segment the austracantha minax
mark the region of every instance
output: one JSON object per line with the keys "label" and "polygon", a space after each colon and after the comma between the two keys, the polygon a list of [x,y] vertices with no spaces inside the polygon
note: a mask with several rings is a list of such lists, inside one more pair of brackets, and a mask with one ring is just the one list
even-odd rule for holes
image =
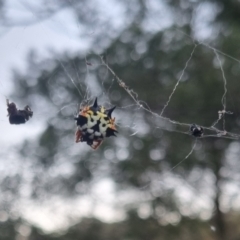
{"label": "austracantha minax", "polygon": [[78,116],[74,118],[76,120],[76,124],[78,128],[75,135],[76,139],[75,138],[76,143],[81,142],[85,142],[89,145],[94,149],[97,149],[101,144],[105,137],[116,136],[117,131],[115,125],[115,118],[112,118],[111,115],[115,107],[108,109],[102,106],[99,106],[97,102],[97,98],[96,98],[94,103],[92,106],[88,106],[81,108],[80,109]]}

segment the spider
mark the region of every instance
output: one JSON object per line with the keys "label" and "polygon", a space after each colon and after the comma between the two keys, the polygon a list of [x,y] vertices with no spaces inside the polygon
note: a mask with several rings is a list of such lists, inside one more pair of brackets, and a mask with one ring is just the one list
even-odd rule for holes
{"label": "spider", "polygon": [[10,124],[22,124],[29,120],[29,118],[33,116],[33,112],[29,106],[28,105],[22,110],[18,110],[15,103],[14,102],[10,103],[9,102],[8,98],[6,101],[7,103],[7,108],[9,120]]}
{"label": "spider", "polygon": [[202,137],[203,133],[203,128],[195,124],[192,124],[190,127],[190,132],[191,132],[193,136],[198,137]]}
{"label": "spider", "polygon": [[97,102],[97,98],[96,98],[93,105],[92,106],[88,106],[81,108],[80,109],[78,116],[74,118],[76,120],[76,124],[78,128],[75,134],[75,139],[76,143],[81,142],[85,142],[89,145],[95,150],[100,146],[104,139],[104,138],[112,136],[116,136],[117,131],[115,125],[115,118],[112,118],[111,115],[115,107],[114,107],[110,109],[105,109],[105,107],[101,106],[99,106]]}

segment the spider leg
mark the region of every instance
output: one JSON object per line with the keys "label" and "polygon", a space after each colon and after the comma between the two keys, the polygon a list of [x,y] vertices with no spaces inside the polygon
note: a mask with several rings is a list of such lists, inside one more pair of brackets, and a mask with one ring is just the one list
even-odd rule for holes
{"label": "spider leg", "polygon": [[81,142],[81,140],[82,132],[78,129],[75,134],[75,141],[76,143]]}
{"label": "spider leg", "polygon": [[104,140],[94,140],[92,145],[89,145],[95,150],[100,146],[103,141]]}
{"label": "spider leg", "polygon": [[33,116],[33,112],[29,106],[27,104],[27,107],[26,105],[24,109],[28,116],[32,117]]}

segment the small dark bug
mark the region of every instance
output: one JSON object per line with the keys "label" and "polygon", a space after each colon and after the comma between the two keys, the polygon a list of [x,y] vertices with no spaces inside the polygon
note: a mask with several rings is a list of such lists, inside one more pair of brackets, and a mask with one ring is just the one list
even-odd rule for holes
{"label": "small dark bug", "polygon": [[191,132],[193,136],[198,137],[202,137],[204,130],[203,132],[203,128],[195,124],[192,124],[190,127],[190,132]]}
{"label": "small dark bug", "polygon": [[14,102],[10,103],[9,102],[8,98],[6,101],[7,103],[7,108],[9,120],[10,124],[24,124],[27,120],[28,122],[29,118],[33,116],[33,112],[29,106],[28,105],[22,110],[18,110],[15,103]]}

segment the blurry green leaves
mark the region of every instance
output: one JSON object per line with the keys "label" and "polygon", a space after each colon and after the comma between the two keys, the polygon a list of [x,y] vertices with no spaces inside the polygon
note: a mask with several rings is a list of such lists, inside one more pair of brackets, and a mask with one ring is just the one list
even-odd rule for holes
{"label": "blurry green leaves", "polygon": [[54,155],[56,152],[56,146],[58,146],[59,140],[61,136],[59,136],[57,130],[51,125],[47,127],[47,129],[43,133],[40,138],[39,141],[39,147],[37,151],[38,153],[38,157],[43,164],[47,164],[47,165],[52,163]]}

